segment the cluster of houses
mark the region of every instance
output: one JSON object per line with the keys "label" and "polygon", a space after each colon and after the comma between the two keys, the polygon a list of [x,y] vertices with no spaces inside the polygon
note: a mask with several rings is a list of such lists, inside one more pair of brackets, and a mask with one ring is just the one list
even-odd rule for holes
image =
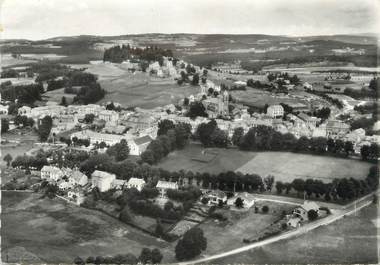
{"label": "cluster of houses", "polygon": [[146,183],[143,179],[135,178],[131,178],[128,180],[117,179],[115,174],[97,170],[94,171],[91,176],[91,180],[89,181],[88,177],[77,169],[64,168],[60,168],[53,166],[45,166],[40,170],[41,179],[57,185],[58,189],[70,200],[79,205],[83,203],[85,199],[86,193],[96,187],[101,193],[113,189],[120,190],[124,188],[135,188],[140,191],[142,190]]}
{"label": "cluster of houses", "polygon": [[167,57],[163,57],[162,66],[158,61],[150,63],[148,67],[148,72],[152,75],[162,78],[167,77],[171,77],[175,78],[179,77],[179,75],[177,69],[173,64],[173,63],[172,59]]}

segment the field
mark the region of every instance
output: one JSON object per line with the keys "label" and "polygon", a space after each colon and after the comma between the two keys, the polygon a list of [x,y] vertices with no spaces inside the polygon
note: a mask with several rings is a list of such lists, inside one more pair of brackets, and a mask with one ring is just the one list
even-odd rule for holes
{"label": "field", "polygon": [[[10,141],[1,144],[1,155],[4,156],[9,153],[13,158],[13,159],[18,156],[24,154],[33,148],[34,144],[38,141],[38,137],[37,133],[29,129],[21,130],[15,129],[10,132],[5,133],[1,135],[2,141]],[[0,166],[4,166],[5,162],[1,159]]]}
{"label": "field", "polygon": [[264,107],[265,104],[271,105],[283,103],[301,103],[306,105],[307,103],[306,101],[299,98],[294,98],[287,96],[283,96],[275,95],[269,92],[254,88],[247,87],[247,90],[243,91],[232,91],[231,93],[232,97],[236,99],[240,103],[250,106],[259,107]]}
{"label": "field", "polygon": [[74,98],[77,95],[73,94],[70,94],[64,93],[64,88],[63,88],[55,90],[49,91],[48,91],[42,95],[43,99],[45,99],[49,101],[58,102],[56,103],[61,103],[62,97],[65,97],[66,99],[67,104],[71,104],[72,103]]}
{"label": "field", "polygon": [[27,59],[17,59],[12,57],[11,54],[0,53],[2,54],[0,55],[1,61],[1,67],[5,67],[12,66],[21,65],[29,63],[36,62],[35,60]]}
{"label": "field", "polygon": [[[248,152],[235,149],[219,149],[217,148],[205,149],[200,145],[192,144],[181,150],[177,150],[171,153],[158,164],[159,167],[172,171],[178,171],[182,169],[197,172],[201,172],[218,173],[230,170],[233,171],[239,171],[243,173],[256,173],[263,177],[269,175],[274,175],[276,180],[287,181],[291,181],[295,178],[313,178],[328,182],[334,178],[354,177],[355,178],[365,178],[372,164],[358,160],[329,157],[330,156],[319,156],[286,152]],[[217,151],[218,155],[214,159],[207,163],[193,160],[193,158],[199,156],[203,150],[210,150]]]}
{"label": "field", "polygon": [[12,192],[2,192],[2,228],[1,232],[2,246],[2,260],[12,262],[26,262],[37,261],[51,263],[71,263],[76,256],[84,257],[101,255],[106,256],[120,254],[131,253],[138,256],[142,247],[160,248],[166,259],[171,259],[173,255],[170,250],[168,244],[153,237],[149,236],[102,213],[78,207],[64,202],[58,199],[39,199],[41,194]]}
{"label": "field", "polygon": [[263,152],[257,154],[254,158],[236,170],[245,173],[256,173],[262,176],[270,175],[274,175],[276,180],[290,182],[295,178],[302,178],[306,179],[309,177],[321,180],[325,182],[329,182],[334,178],[350,178],[350,177],[363,179],[367,176],[368,171],[372,164],[358,160],[353,160],[323,156],[318,156],[302,154],[298,154],[287,152]]}
{"label": "field", "polygon": [[[243,152],[236,149],[203,148],[200,144],[189,144],[185,149],[181,150],[176,150],[170,153],[166,158],[162,159],[158,166],[167,170],[172,171],[178,171],[182,169],[189,170],[196,172],[207,172],[216,174],[222,172],[226,171],[231,170],[233,171],[252,159],[256,154],[252,152]],[[203,154],[200,153],[204,150],[206,152],[210,152],[217,151],[218,153],[214,159],[207,163],[199,161],[199,157]],[[198,160],[193,160],[194,157]]]}
{"label": "field", "polygon": [[153,108],[169,104],[177,104],[180,99],[199,92],[199,88],[186,85],[181,86],[177,85],[176,81],[171,78],[166,78],[162,79],[149,76],[147,73],[137,72],[133,74],[124,69],[122,64],[104,64],[90,65],[80,65],[80,67],[86,67],[88,72],[98,75],[99,81],[103,89],[105,89],[107,93],[103,99],[99,103],[112,101],[117,102],[126,107],[130,107]]}
{"label": "field", "polygon": [[260,210],[263,205],[269,206],[270,211],[266,214],[260,213],[254,213],[254,207],[246,211],[237,212],[239,211],[223,210],[222,214],[228,217],[228,223],[221,223],[213,220],[209,220],[199,226],[203,230],[208,241],[207,249],[204,254],[208,255],[220,253],[244,246],[243,239],[246,238],[256,238],[269,226],[275,221],[281,219],[280,215],[284,209],[287,212],[291,212],[294,206],[270,202],[270,203],[259,202],[257,205]]}
{"label": "field", "polygon": [[378,246],[377,239],[379,236],[379,222],[377,208],[373,205],[361,210],[357,216],[352,215],[329,225],[318,228],[304,235],[275,243],[259,248],[221,259],[212,261],[213,264],[306,264],[374,264],[378,264]]}

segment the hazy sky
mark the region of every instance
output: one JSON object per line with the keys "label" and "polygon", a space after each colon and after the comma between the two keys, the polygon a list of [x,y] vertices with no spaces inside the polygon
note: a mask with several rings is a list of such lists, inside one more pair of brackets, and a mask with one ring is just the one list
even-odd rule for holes
{"label": "hazy sky", "polygon": [[91,35],[114,35],[157,32],[164,33],[226,33],[245,34],[310,35],[376,32],[380,29],[379,19],[380,13],[379,0],[1,0],[1,12],[2,38],[15,38],[42,39],[50,37],[86,34]]}

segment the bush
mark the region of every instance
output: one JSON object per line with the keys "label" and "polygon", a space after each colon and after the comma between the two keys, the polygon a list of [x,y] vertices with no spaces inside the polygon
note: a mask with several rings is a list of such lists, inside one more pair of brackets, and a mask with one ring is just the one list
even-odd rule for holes
{"label": "bush", "polygon": [[309,210],[307,214],[308,215],[308,219],[311,221],[315,220],[318,218],[318,214],[317,211],[313,210]]}
{"label": "bush", "polygon": [[269,211],[269,207],[266,205],[265,204],[262,208],[262,212],[264,213],[268,213]]}
{"label": "bush", "polygon": [[209,199],[207,197],[203,197],[201,200],[202,204],[206,205],[207,203],[208,205]]}
{"label": "bush", "polygon": [[193,228],[189,230],[188,230],[178,242],[175,248],[176,259],[180,261],[189,259],[193,258],[197,256],[204,250],[207,248],[207,240],[204,236],[203,232],[204,231],[199,228]]}

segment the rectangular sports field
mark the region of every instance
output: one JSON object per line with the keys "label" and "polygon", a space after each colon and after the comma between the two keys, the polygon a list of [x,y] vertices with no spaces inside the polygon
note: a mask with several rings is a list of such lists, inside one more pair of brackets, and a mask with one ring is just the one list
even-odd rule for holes
{"label": "rectangular sports field", "polygon": [[[189,170],[196,172],[201,172],[218,173],[228,171],[239,171],[243,173],[256,173],[263,177],[270,175],[274,175],[276,180],[286,182],[290,182],[295,178],[301,178],[305,179],[310,178],[319,179],[326,182],[330,182],[334,178],[355,178],[362,179],[366,177],[372,164],[364,161],[351,159],[338,158],[326,156],[320,156],[287,152],[252,152],[242,151],[233,148],[229,149],[215,148],[204,148],[199,144],[191,144],[182,150],[177,150],[171,153],[158,164],[158,166],[170,171]],[[203,153],[216,153],[214,159],[200,162],[199,158]]]}

